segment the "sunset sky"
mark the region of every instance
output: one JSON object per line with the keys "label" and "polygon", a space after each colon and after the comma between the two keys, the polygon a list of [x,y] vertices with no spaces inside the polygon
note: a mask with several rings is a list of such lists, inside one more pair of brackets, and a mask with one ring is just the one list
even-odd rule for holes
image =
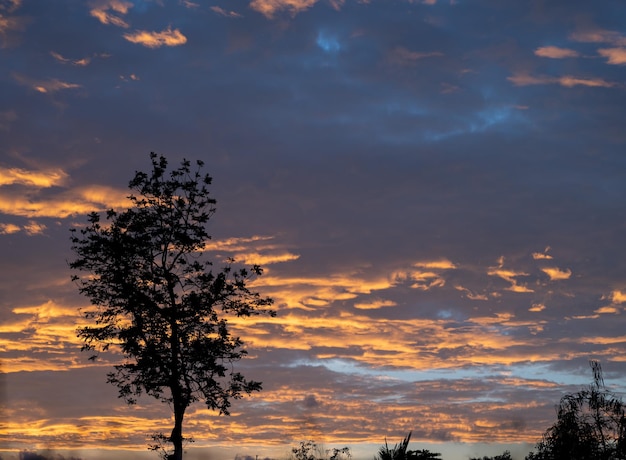
{"label": "sunset sky", "polygon": [[516,460],[522,460],[554,420],[559,397],[591,382],[590,359],[601,360],[607,385],[619,394],[626,392],[626,6],[621,0],[0,0],[0,383],[0,456],[13,460],[21,450],[46,450],[88,460],[158,458],[146,449],[148,433],[171,430],[170,409],[148,398],[128,408],[105,377],[118,355],[110,352],[93,365],[81,351],[75,328],[83,322],[78,310],[90,306],[70,280],[70,228],[86,224],[86,213],[126,206],[127,184],[137,170],[150,170],[150,151],[165,155],[174,167],[184,158],[204,160],[218,209],[209,226],[211,254],[217,265],[229,255],[244,263],[261,263],[266,271],[252,287],[274,298],[277,316],[232,324],[250,348],[250,356],[237,366],[247,377],[265,382],[263,391],[234,404],[231,417],[219,417],[198,404],[188,410],[185,431],[195,438],[188,459],[232,460],[235,455],[284,458],[300,440],[312,439],[327,446],[350,446],[357,460],[371,460],[386,438],[392,445],[413,430],[412,448],[443,452],[443,460],[459,460],[511,450]]}

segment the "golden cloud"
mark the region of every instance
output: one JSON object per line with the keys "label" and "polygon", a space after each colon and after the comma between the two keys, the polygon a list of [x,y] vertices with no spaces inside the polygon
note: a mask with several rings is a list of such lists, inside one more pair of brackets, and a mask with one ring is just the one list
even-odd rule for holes
{"label": "golden cloud", "polygon": [[120,0],[102,0],[92,3],[93,8],[90,11],[91,16],[99,20],[102,24],[115,26],[124,28],[128,28],[129,24],[120,17],[109,13],[108,11],[111,10],[122,15],[124,15],[135,5],[131,2]]}
{"label": "golden cloud", "polygon": [[14,224],[10,224],[0,223],[0,234],[11,234],[19,232],[22,228],[19,226]]}
{"label": "golden cloud", "polygon": [[611,296],[612,302],[617,303],[626,303],[626,293],[619,290],[616,290],[611,293]]}
{"label": "golden cloud", "polygon": [[601,314],[616,314],[620,312],[621,311],[617,308],[613,306],[604,306],[594,310],[594,313]]}
{"label": "golden cloud", "polygon": [[393,301],[389,300],[385,300],[379,299],[374,298],[366,301],[354,303],[354,307],[357,309],[368,310],[378,309],[386,307],[393,307],[397,305],[397,303]]}
{"label": "golden cloud", "polygon": [[[209,242],[205,247],[205,249],[211,251],[230,251],[228,252],[240,251],[249,249],[250,244],[266,241],[274,239],[274,236],[260,236],[256,235],[251,237],[230,238]],[[276,246],[264,246],[263,249],[271,249]]]}
{"label": "golden cloud", "polygon": [[158,48],[162,46],[170,46],[170,47],[183,45],[187,42],[187,38],[177,29],[172,30],[169,26],[168,28],[160,32],[146,31],[142,30],[129,33],[123,35],[126,40],[136,44],[140,44],[149,48]]}
{"label": "golden cloud", "polygon": [[418,262],[414,264],[415,267],[431,269],[439,269],[444,270],[455,269],[458,267],[453,263],[446,259],[440,259],[442,260],[428,261]]}
{"label": "golden cloud", "polygon": [[556,267],[548,267],[540,269],[549,276],[550,280],[562,280],[569,279],[572,273],[570,269],[562,270]]}
{"label": "golden cloud", "polygon": [[622,65],[626,64],[626,48],[622,47],[618,48],[611,48],[599,49],[598,52],[601,56],[606,57],[609,64]]}
{"label": "golden cloud", "polygon": [[270,254],[262,254],[255,252],[249,253],[239,253],[235,254],[234,259],[240,263],[250,265],[254,264],[263,265],[268,265],[278,263],[291,261],[299,259],[299,255],[286,252]]}
{"label": "golden cloud", "polygon": [[529,275],[524,272],[518,272],[511,270],[505,270],[500,265],[497,269],[493,267],[488,270],[487,274],[491,276],[497,276],[511,283],[511,286],[506,289],[513,292],[524,293],[531,293],[535,291],[525,286],[518,284],[517,277],[525,276]]}
{"label": "golden cloud", "polygon": [[546,46],[537,48],[534,52],[535,55],[542,57],[557,59],[570,58],[579,56],[578,52],[574,50],[566,48],[562,48],[554,46]]}
{"label": "golden cloud", "polygon": [[38,200],[36,196],[31,196],[0,194],[0,212],[5,214],[30,218],[47,217],[65,218],[79,214],[87,214],[94,211],[101,211],[111,208],[118,208],[129,205],[125,193],[113,188],[97,186],[92,186],[66,191],[53,198]]}
{"label": "golden cloud", "polygon": [[532,312],[540,312],[546,309],[545,305],[538,303],[534,303],[536,304],[532,304],[531,308],[529,308],[529,311]]}
{"label": "golden cloud", "polygon": [[250,7],[254,10],[261,13],[268,18],[272,18],[277,11],[285,10],[289,11],[293,15],[294,15],[311,7],[317,3],[317,0],[252,0]]}
{"label": "golden cloud", "polygon": [[6,168],[0,167],[0,186],[6,185],[17,184],[45,188],[62,185],[65,183],[68,176],[62,169],[53,169],[38,171],[32,171],[19,168]]}

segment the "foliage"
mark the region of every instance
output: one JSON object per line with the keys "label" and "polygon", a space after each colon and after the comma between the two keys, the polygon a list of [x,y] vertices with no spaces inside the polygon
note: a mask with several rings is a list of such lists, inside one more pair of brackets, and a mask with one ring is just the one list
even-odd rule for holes
{"label": "foliage", "polygon": [[439,453],[434,453],[427,450],[408,450],[408,446],[412,433],[410,431],[405,438],[398,444],[397,444],[392,448],[390,448],[385,438],[385,444],[379,450],[377,456],[377,460],[430,460],[437,459],[442,455]]}
{"label": "foliage", "polygon": [[328,449],[324,449],[315,442],[311,440],[301,441],[297,447],[293,447],[292,450],[291,460],[350,460],[352,456],[349,447]]}
{"label": "foliage", "polygon": [[506,450],[502,454],[491,457],[487,456],[483,456],[482,458],[476,457],[478,458],[470,458],[470,460],[512,460],[511,456],[510,451]]}
{"label": "foliage", "polygon": [[605,387],[600,363],[596,361],[590,362],[593,373],[593,383],[576,393],[564,395],[557,408],[557,422],[544,433],[542,440],[536,445],[536,451],[529,454],[525,459],[530,460],[617,460],[626,459],[626,416],[624,402]]}
{"label": "foliage", "polygon": [[[246,355],[242,339],[232,334],[228,319],[263,314],[276,315],[270,308],[272,300],[249,290],[245,284],[263,272],[259,266],[234,269],[232,259],[221,269],[215,271],[202,252],[210,237],[205,227],[215,211],[215,200],[209,195],[210,175],[201,173],[202,161],[193,170],[189,161],[183,160],[179,168],[168,172],[165,157],[151,153],[152,173],[137,172],[129,184],[131,207],[121,212],[112,209],[106,212],[106,222],[95,212],[88,215],[88,225],[80,230],[72,229],[71,240],[76,259],[68,264],[77,273],[71,278],[78,283],[79,292],[89,298],[95,308],[84,313],[91,324],[78,329],[78,336],[84,341],[83,350],[92,350],[91,359],[95,359],[99,351],[117,347],[125,358],[108,376],[108,381],[118,387],[120,396],[133,405],[143,392],[169,405],[174,412],[174,428],[166,441],[173,443],[174,453],[166,457],[181,460],[183,453],[182,425],[185,411],[195,401],[203,401],[209,409],[228,415],[231,401],[261,389],[261,382],[245,379],[232,365]],[[155,440],[164,440],[155,434]]]}

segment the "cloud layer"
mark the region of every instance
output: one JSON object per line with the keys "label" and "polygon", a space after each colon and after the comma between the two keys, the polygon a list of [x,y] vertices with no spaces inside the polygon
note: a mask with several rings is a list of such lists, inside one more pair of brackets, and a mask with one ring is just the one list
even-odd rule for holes
{"label": "cloud layer", "polygon": [[218,264],[230,256],[244,264],[261,263],[266,271],[252,286],[275,299],[278,317],[254,321],[231,320],[251,351],[240,370],[265,383],[262,393],[236,403],[231,418],[219,417],[198,405],[188,414],[188,431],[195,439],[199,457],[209,446],[220,459],[261,452],[278,457],[300,440],[312,438],[330,445],[351,445],[360,458],[371,458],[380,443],[412,431],[416,446],[444,452],[448,460],[500,453],[507,447],[523,456],[555,418],[553,408],[563,394],[591,380],[587,360],[601,359],[607,383],[621,392],[626,371],[624,320],[626,297],[624,130],[626,39],[620,28],[624,18],[613,2],[558,1],[500,5],[490,1],[373,1],[259,0],[222,3],[95,0],[83,4],[0,0],[0,205],[0,274],[0,363],[4,377],[7,425],[0,438],[7,449],[77,449],[93,460],[115,448],[131,458],[145,449],[147,432],[169,429],[169,410],[147,399],[129,410],[105,382],[107,369],[119,358],[113,351],[94,366],[81,353],[75,330],[87,305],[69,279],[69,228],[84,226],[88,212],[127,207],[127,183],[135,171],[149,168],[148,152],[165,153],[174,165],[184,158],[204,160],[214,179],[212,191],[218,203],[207,252]]}

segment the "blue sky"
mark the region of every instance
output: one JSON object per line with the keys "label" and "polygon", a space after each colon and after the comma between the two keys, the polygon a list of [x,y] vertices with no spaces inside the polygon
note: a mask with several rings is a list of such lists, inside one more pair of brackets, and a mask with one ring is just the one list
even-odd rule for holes
{"label": "blue sky", "polygon": [[231,417],[218,417],[199,406],[190,410],[187,429],[196,439],[193,456],[282,455],[303,439],[352,448],[362,458],[371,458],[386,437],[394,442],[413,430],[413,446],[443,452],[445,460],[459,460],[510,450],[520,460],[555,419],[554,406],[562,395],[592,380],[588,360],[600,359],[609,386],[621,393],[625,382],[626,222],[625,112],[626,8],[621,1],[352,0],[152,1],[111,0],[73,1],[0,0],[0,285],[0,364],[3,370],[6,428],[0,436],[7,458],[24,449],[53,449],[95,459],[116,447],[132,458],[145,450],[147,432],[169,428],[168,409],[148,400],[129,410],[105,382],[106,369],[119,358],[113,353],[94,366],[80,353],[75,331],[86,303],[69,279],[69,228],[85,224],[87,212],[125,206],[126,185],[136,170],[148,170],[150,151],[166,155],[173,166],[184,158],[205,160],[218,210],[210,224],[211,256],[263,264],[266,273],[253,286],[276,300],[277,319],[234,324],[252,351],[240,368],[265,384],[263,392],[237,403]]}

